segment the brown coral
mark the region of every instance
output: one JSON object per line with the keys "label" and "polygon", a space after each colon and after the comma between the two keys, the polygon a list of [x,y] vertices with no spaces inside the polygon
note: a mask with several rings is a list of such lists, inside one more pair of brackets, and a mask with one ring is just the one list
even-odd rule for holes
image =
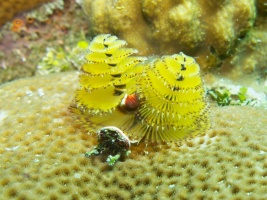
{"label": "brown coral", "polygon": [[13,18],[15,15],[26,10],[32,9],[39,5],[43,2],[50,2],[53,0],[29,0],[31,1],[25,0],[10,0],[6,1],[1,1],[0,4],[0,27],[6,22]]}
{"label": "brown coral", "polygon": [[18,80],[11,83],[1,85],[0,90],[0,121],[0,156],[0,199],[139,199],[252,199],[263,200],[267,198],[267,174],[266,170],[267,166],[266,154],[267,150],[267,127],[266,110],[247,107],[234,107],[212,108],[211,112],[213,124],[213,128],[203,137],[197,137],[184,143],[180,147],[175,144],[153,148],[140,146],[132,149],[132,154],[123,162],[119,162],[111,169],[100,157],[86,158],[83,153],[93,148],[96,142],[95,137],[87,135],[82,128],[78,126],[67,109],[77,88],[77,76],[75,72],[71,72],[35,78]]}
{"label": "brown coral", "polygon": [[221,59],[229,54],[233,49],[239,37],[244,35],[249,28],[253,25],[256,15],[256,8],[254,0],[236,1],[227,1],[223,0],[217,1],[197,1],[195,0],[185,1],[165,0],[167,1],[153,0],[144,0],[140,1],[124,0],[107,0],[84,0],[84,8],[87,14],[93,30],[95,34],[104,33],[112,33],[129,42],[130,45],[140,50],[141,54],[146,55],[155,53],[158,54],[171,54],[181,52],[198,57],[198,61],[202,67],[213,66],[220,63]]}

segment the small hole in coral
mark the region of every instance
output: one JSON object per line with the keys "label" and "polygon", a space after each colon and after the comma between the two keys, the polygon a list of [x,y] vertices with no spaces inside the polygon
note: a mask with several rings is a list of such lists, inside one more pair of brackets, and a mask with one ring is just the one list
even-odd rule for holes
{"label": "small hole in coral", "polygon": [[197,200],[205,200],[205,196],[202,194],[197,194],[196,197]]}
{"label": "small hole in coral", "polygon": [[201,173],[197,175],[198,180],[201,180],[199,181],[204,182],[206,179],[207,178],[205,173]]}
{"label": "small hole in coral", "polygon": [[45,190],[44,192],[43,188],[37,188],[35,191],[35,193],[39,196],[41,196],[45,194]]}
{"label": "small hole in coral", "polygon": [[87,166],[89,161],[89,159],[83,158],[78,161],[81,166]]}
{"label": "small hole in coral", "polygon": [[222,176],[218,178],[218,183],[223,182],[227,179],[226,178],[225,176]]}
{"label": "small hole in coral", "polygon": [[76,164],[75,163],[72,167],[72,171],[75,172],[79,172],[80,170],[79,166]]}
{"label": "small hole in coral", "polygon": [[241,163],[239,162],[237,162],[233,165],[238,168],[239,166],[240,168]]}
{"label": "small hole in coral", "polygon": [[61,194],[65,194],[65,195],[69,193],[70,191],[70,189],[65,187],[63,188],[61,188],[60,191]]}
{"label": "small hole in coral", "polygon": [[61,175],[61,169],[57,168],[54,172],[54,175],[58,176]]}
{"label": "small hole in coral", "polygon": [[45,130],[44,133],[46,136],[50,136],[52,134],[51,130]]}
{"label": "small hole in coral", "polygon": [[104,181],[103,184],[105,188],[109,187],[110,183],[108,181]]}
{"label": "small hole in coral", "polygon": [[174,196],[175,194],[175,190],[170,190],[166,192],[166,196],[168,196],[170,198]]}
{"label": "small hole in coral", "polygon": [[22,194],[20,194],[17,199],[20,200],[28,200],[29,199],[26,195]]}
{"label": "small hole in coral", "polygon": [[265,177],[263,178],[267,177],[267,171],[266,171],[262,173],[262,177]]}
{"label": "small hole in coral", "polygon": [[142,180],[138,179],[135,184],[136,186],[140,186],[141,185],[141,181]]}
{"label": "small hole in coral", "polygon": [[209,137],[212,138],[216,136],[216,131],[212,131],[209,133]]}
{"label": "small hole in coral", "polygon": [[117,185],[118,181],[117,178],[114,178],[112,181],[113,186],[114,185]]}
{"label": "small hole in coral", "polygon": [[156,173],[157,177],[162,177],[163,173],[163,171],[161,170],[157,170]]}
{"label": "small hole in coral", "polygon": [[237,194],[240,190],[241,189],[237,186],[233,186],[232,188],[232,192],[233,194]]}
{"label": "small hole in coral", "polygon": [[241,157],[244,157],[242,158],[247,157],[248,157],[249,153],[250,152],[245,151],[241,151],[240,153]]}
{"label": "small hole in coral", "polygon": [[191,168],[187,169],[187,171],[188,175],[193,176],[195,173],[193,169]]}
{"label": "small hole in coral", "polygon": [[237,141],[233,140],[231,140],[230,143],[231,146],[237,146],[238,145]]}
{"label": "small hole in coral", "polygon": [[53,194],[51,194],[49,198],[51,200],[58,200],[59,198],[57,195]]}
{"label": "small hole in coral", "polygon": [[170,178],[174,177],[175,176],[175,172],[172,170],[167,172],[167,177]]}
{"label": "small hole in coral", "polygon": [[150,184],[150,180],[147,176],[143,181],[144,186],[145,185],[149,185]]}
{"label": "small hole in coral", "polygon": [[9,185],[10,181],[10,179],[6,178],[5,178],[1,180],[1,186],[5,186]]}
{"label": "small hole in coral", "polygon": [[70,175],[70,169],[68,168],[62,168],[61,174],[66,176]]}
{"label": "small hole in coral", "polygon": [[249,172],[249,176],[252,177],[254,177],[256,173],[256,171],[252,170]]}
{"label": "small hole in coral", "polygon": [[215,185],[212,185],[211,187],[212,191],[217,192],[219,192],[220,191],[220,187]]}
{"label": "small hole in coral", "polygon": [[248,183],[250,185],[252,185],[256,183],[256,181],[254,180],[248,180],[247,184]]}
{"label": "small hole in coral", "polygon": [[124,183],[120,183],[119,186],[119,188],[124,190],[131,191],[132,189],[131,185],[125,182]]}
{"label": "small hole in coral", "polygon": [[260,180],[260,185],[264,187],[266,187],[267,185],[267,180],[262,180],[261,182]]}
{"label": "small hole in coral", "polygon": [[111,199],[113,194],[111,192],[107,192],[107,194],[105,194],[106,199]]}
{"label": "small hole in coral", "polygon": [[201,167],[203,168],[207,168],[207,167],[209,163],[209,161],[207,160],[203,160],[201,163]]}
{"label": "small hole in coral", "polygon": [[144,191],[143,190],[139,190],[136,192],[136,196],[139,197],[143,196],[144,195]]}
{"label": "small hole in coral", "polygon": [[207,191],[209,187],[207,184],[204,184],[201,189],[204,191]]}
{"label": "small hole in coral", "polygon": [[194,142],[189,140],[189,141],[186,142],[186,145],[189,147],[193,147],[194,146]]}
{"label": "small hole in coral", "polygon": [[39,182],[40,180],[39,176],[35,175],[29,175],[30,179],[35,182]]}
{"label": "small hole in coral", "polygon": [[78,187],[81,187],[82,185],[82,181],[78,179],[76,180],[74,180],[73,183],[75,185]]}
{"label": "small hole in coral", "polygon": [[77,141],[77,137],[75,136],[72,136],[68,137],[68,141],[70,142],[74,142]]}
{"label": "small hole in coral", "polygon": [[19,117],[15,120],[19,123],[23,123],[25,119],[26,118],[20,117]]}
{"label": "small hole in coral", "polygon": [[185,162],[183,162],[179,165],[181,165],[181,168],[187,168],[185,167],[189,164]]}
{"label": "small hole in coral", "polygon": [[84,181],[82,182],[86,184],[90,182],[90,178],[87,176],[83,176],[82,181]]}
{"label": "small hole in coral", "polygon": [[79,195],[75,194],[71,196],[71,200],[79,200],[80,199]]}
{"label": "small hole in coral", "polygon": [[88,197],[89,196],[89,192],[87,190],[83,190],[81,193],[81,196],[84,197]]}
{"label": "small hole in coral", "polygon": [[253,150],[259,151],[260,149],[259,145],[253,143],[248,146]]}
{"label": "small hole in coral", "polygon": [[48,183],[45,183],[45,187],[48,189],[51,189],[55,187],[54,183],[50,182],[46,182]]}
{"label": "small hole in coral", "polygon": [[17,197],[18,195],[18,190],[15,188],[9,188],[7,191],[7,196],[11,198]]}
{"label": "small hole in coral", "polygon": [[202,138],[201,138],[198,143],[199,145],[204,144],[205,140]]}
{"label": "small hole in coral", "polygon": [[123,171],[122,174],[123,177],[127,177],[128,173],[127,175],[127,172]]}
{"label": "small hole in coral", "polygon": [[71,158],[65,155],[64,155],[59,159],[63,162],[61,163],[66,163],[64,164],[69,163],[70,159]]}
{"label": "small hole in coral", "polygon": [[188,189],[190,193],[194,192],[195,188],[193,185],[189,185],[191,186],[188,186]]}
{"label": "small hole in coral", "polygon": [[249,141],[249,137],[247,136],[243,136],[243,142],[248,142]]}
{"label": "small hole in coral", "polygon": [[62,181],[61,179],[59,183],[63,186],[65,186],[69,185],[70,181],[69,183],[69,180],[65,179],[62,179]]}

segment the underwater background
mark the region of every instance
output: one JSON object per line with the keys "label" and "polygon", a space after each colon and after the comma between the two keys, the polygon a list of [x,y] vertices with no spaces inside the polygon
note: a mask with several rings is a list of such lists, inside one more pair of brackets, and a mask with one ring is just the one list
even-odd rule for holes
{"label": "underwater background", "polygon": [[[129,199],[249,199],[262,200],[267,199],[267,40],[267,0],[258,0],[229,1],[225,0],[210,1],[198,0],[179,1],[175,0],[42,0],[10,0],[0,2],[0,182],[0,199]],[[126,101],[121,105],[122,97],[113,105],[108,105],[112,98],[111,94],[106,91],[110,83],[104,83],[103,93],[98,94],[96,100],[100,104],[93,104],[84,93],[79,93],[81,86],[88,92],[91,87],[98,88],[103,80],[87,83],[92,80],[83,79],[81,74],[95,73],[97,77],[105,77],[106,72],[89,69],[86,62],[97,63],[104,54],[103,62],[113,67],[114,63],[110,56],[110,52],[116,55],[128,57],[127,50],[133,53],[134,62],[145,63],[146,70],[136,71],[127,76],[140,77],[133,86],[127,82],[126,89],[116,83],[115,89],[119,94],[129,90],[138,96],[125,95]],[[197,79],[193,79],[182,87],[187,103],[196,107],[187,107],[179,100],[175,101],[171,97],[169,106],[177,103],[180,107],[161,107],[156,95],[152,96],[157,82],[158,71],[154,71],[156,60],[173,59],[178,55],[184,55],[178,64],[185,68],[195,67],[191,74],[197,75]],[[126,155],[117,157],[107,151],[99,150],[102,141],[98,132],[100,126],[119,125],[132,114],[133,110],[120,113],[127,105],[136,112],[131,127],[122,129],[131,140],[131,145],[121,151]],[[118,42],[130,48],[114,51],[118,47],[95,56],[92,48],[98,52],[100,47],[108,48],[104,41],[94,44],[97,35],[110,34],[118,37]],[[173,120],[181,127],[195,127],[191,131],[200,130],[199,124],[204,127],[198,134],[185,133],[183,138],[170,136],[164,137],[169,132],[164,129]],[[179,111],[186,113],[179,119],[168,117],[159,122],[157,115],[149,115],[152,111],[139,112],[139,100],[143,110],[150,105],[163,109],[165,116],[174,114]],[[152,129],[151,135],[157,134],[158,128],[150,128],[155,125],[162,128],[161,136],[147,136],[146,131]],[[123,76],[126,71],[109,71],[112,76]],[[111,118],[103,118],[107,112],[119,112]],[[146,129],[143,121],[138,118],[150,121],[153,125]],[[170,74],[165,83],[166,87],[172,84]],[[179,80],[194,75],[183,73]],[[98,148],[101,155],[95,153],[85,154]],[[171,63],[167,68],[174,73]],[[141,124],[145,127],[130,129]],[[174,92],[182,88],[173,87]],[[119,62],[127,62],[118,58]],[[191,58],[195,61],[187,63]],[[115,146],[120,144],[112,142]]]}

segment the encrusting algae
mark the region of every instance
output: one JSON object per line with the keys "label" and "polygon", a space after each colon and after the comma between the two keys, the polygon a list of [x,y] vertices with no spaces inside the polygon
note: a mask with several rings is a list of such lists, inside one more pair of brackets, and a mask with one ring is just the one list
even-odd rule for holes
{"label": "encrusting algae", "polygon": [[210,126],[208,114],[208,109],[199,66],[192,57],[187,56],[182,53],[169,56],[163,56],[159,58],[150,58],[130,56],[138,51],[131,48],[125,48],[126,42],[108,34],[104,34],[95,37],[88,47],[88,53],[85,57],[86,62],[81,66],[80,85],[80,89],[76,93],[76,105],[71,108],[76,113],[77,113],[81,120],[87,124],[90,132],[95,132],[95,130],[105,126],[114,126],[120,129],[133,139],[138,141],[153,142],[162,142],[177,141],[186,137],[190,137],[205,132]]}

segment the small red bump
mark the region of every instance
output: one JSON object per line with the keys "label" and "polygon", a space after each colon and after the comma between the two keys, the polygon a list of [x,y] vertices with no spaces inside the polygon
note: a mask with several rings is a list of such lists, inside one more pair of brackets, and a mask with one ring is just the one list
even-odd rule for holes
{"label": "small red bump", "polygon": [[127,96],[123,101],[121,105],[121,108],[125,111],[129,112],[134,111],[140,106],[140,102],[138,96],[135,94],[131,94]]}

